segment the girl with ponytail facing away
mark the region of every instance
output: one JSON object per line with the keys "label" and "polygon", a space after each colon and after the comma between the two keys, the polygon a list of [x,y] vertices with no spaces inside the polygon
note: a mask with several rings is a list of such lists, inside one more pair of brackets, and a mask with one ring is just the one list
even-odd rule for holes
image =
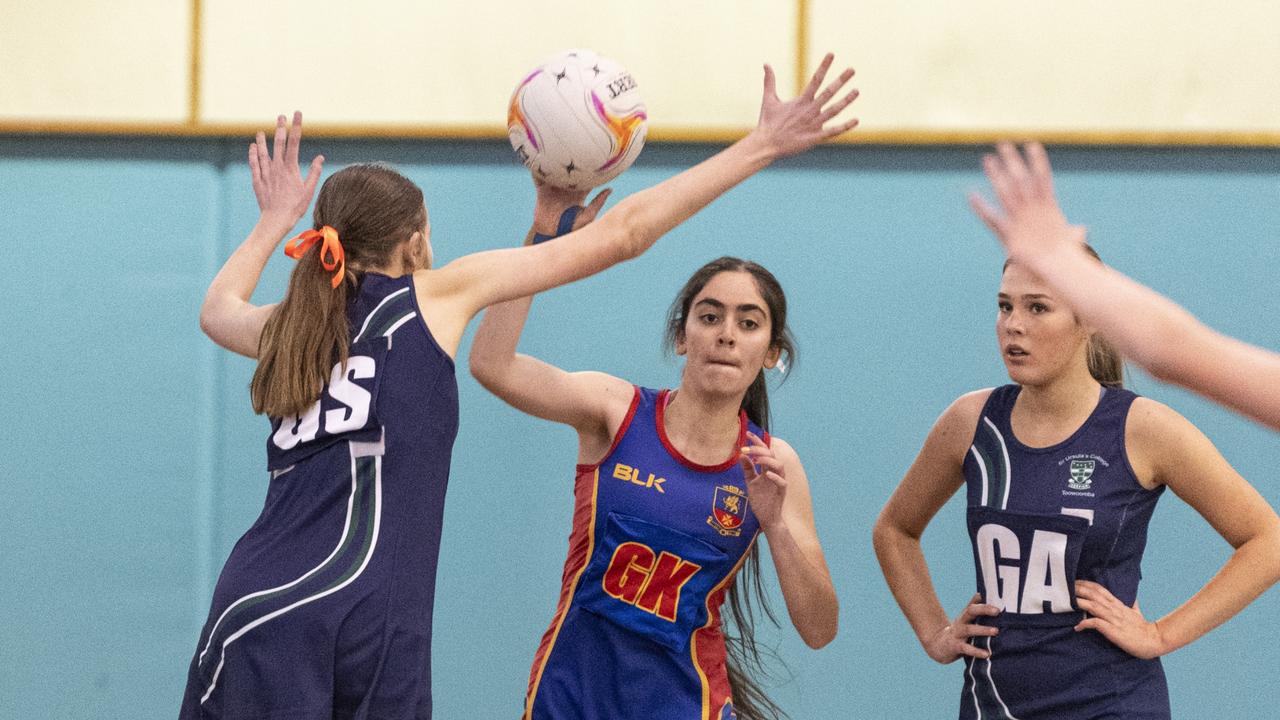
{"label": "girl with ponytail facing away", "polygon": [[[233,548],[215,587],[210,612],[194,652],[180,716],[186,718],[427,719],[431,717],[431,626],[443,504],[459,413],[454,361],[466,324],[484,307],[580,279],[638,255],[709,202],[780,157],[795,154],[852,127],[852,122],[823,127],[853,99],[816,102],[812,94],[784,103],[768,92],[758,128],[748,137],[683,173],[626,199],[594,223],[603,195],[583,211],[576,228],[555,243],[475,253],[436,269],[432,262],[431,226],[421,190],[393,169],[376,163],[351,166],[332,175],[320,189],[311,230],[287,242],[286,253],[298,261],[282,302],[258,307],[249,302],[265,263],[309,208],[324,162],[317,156],[304,178],[298,165],[302,120],[279,117],[271,150],[261,132],[248,150],[253,187],[261,213],[259,223],[213,279],[201,311],[201,327],[216,343],[258,361],[251,388],[253,408],[271,420],[266,452],[270,482],[263,512]],[[561,193],[539,188],[532,234],[565,209]]]}

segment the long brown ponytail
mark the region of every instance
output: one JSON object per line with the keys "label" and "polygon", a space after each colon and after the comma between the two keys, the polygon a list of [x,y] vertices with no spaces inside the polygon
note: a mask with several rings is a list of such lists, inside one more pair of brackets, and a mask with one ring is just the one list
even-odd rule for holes
{"label": "long brown ponytail", "polygon": [[[760,575],[758,543],[754,543],[726,597],[732,633],[727,626],[722,632],[726,643],[726,669],[731,690],[735,714],[739,720],[781,720],[787,716],[762,688],[758,679],[769,674],[754,638],[756,606],[775,627],[777,621],[767,601]],[[795,342],[786,323],[786,298],[779,282],[767,269],[754,262],[726,256],[712,261],[698,269],[685,284],[668,312],[665,344],[670,349],[683,337],[685,324],[693,300],[712,278],[722,272],[745,272],[751,275],[769,310],[771,347],[780,352],[779,367],[785,376],[796,360]],[[769,431],[770,417],[768,392],[765,374],[761,369],[744,396],[742,406],[749,419],[764,430]]]}
{"label": "long brown ponytail", "polygon": [[335,363],[345,363],[349,352],[349,331],[346,311],[348,300],[357,291],[364,271],[389,265],[394,249],[427,225],[422,192],[416,185],[388,165],[369,163],[352,165],[330,176],[321,187],[313,215],[314,228],[329,226],[337,230],[346,257],[346,273],[336,288],[331,286],[332,273],[322,267],[319,243],[304,253],[291,274],[286,295],[265,324],[259,343],[258,363],[250,388],[254,411],[278,418],[302,413],[315,402]]}

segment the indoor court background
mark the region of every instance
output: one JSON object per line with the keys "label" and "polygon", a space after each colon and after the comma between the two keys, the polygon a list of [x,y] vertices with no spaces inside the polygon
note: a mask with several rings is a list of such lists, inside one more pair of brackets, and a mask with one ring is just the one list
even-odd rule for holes
{"label": "indoor court background", "polygon": [[[971,18],[880,3],[650,3],[646,13],[605,3],[443,3],[373,2],[359,18],[334,3],[140,2],[107,14],[96,3],[56,0],[38,8],[0,8],[0,240],[9,290],[0,306],[5,342],[0,431],[0,718],[172,718],[218,572],[265,497],[265,421],[250,412],[247,389],[253,363],[214,347],[196,325],[205,287],[257,218],[243,153],[252,132],[298,106],[309,118],[303,156],[326,155],[326,174],[357,160],[391,161],[425,190],[437,262],[523,240],[534,200],[526,171],[515,163],[502,126],[507,95],[522,71],[561,48],[588,45],[633,69],[650,104],[652,138],[637,164],[613,184],[616,198],[652,184],[710,155],[750,126],[758,102],[759,62],[773,59],[782,79],[802,75],[828,47],[859,71],[854,140],[779,163],[730,193],[634,261],[537,299],[520,349],[570,369],[599,369],[651,387],[678,384],[680,364],[659,349],[666,306],[694,268],[724,253],[753,259],[772,269],[787,291],[801,356],[791,379],[772,388],[775,433],[795,445],[810,476],[818,528],[841,602],[841,634],[824,650],[809,651],[788,624],[775,581],[766,582],[784,627],[757,631],[782,660],[772,693],[793,718],[954,718],[963,664],[938,666],[924,655],[888,592],[870,547],[870,527],[939,413],[961,392],[1007,382],[993,334],[1002,251],[965,205],[965,192],[984,186],[978,159],[997,136],[1049,139],[1062,203],[1109,263],[1173,297],[1216,329],[1280,350],[1280,95],[1273,75],[1280,58],[1280,7],[1245,2],[1229,17],[1182,0],[1143,14],[1086,1],[1067,18],[1002,0],[969,3]],[[461,418],[446,509],[434,626],[435,718],[517,718],[533,653],[553,613],[569,528],[575,440],[571,431],[521,415],[482,390],[466,370],[467,338],[458,357]],[[1175,717],[1264,718],[1275,714],[1280,597],[1274,589],[1220,629],[1164,658]],[[1147,618],[1157,618],[1192,595],[1225,561],[1231,548],[1170,492],[1153,517],[1140,597]],[[1202,400],[1132,372],[1130,386],[1186,414],[1271,503],[1280,507],[1280,437]],[[959,495],[931,524],[924,546],[943,604],[957,613],[975,585]],[[293,263],[279,253],[268,266],[256,300],[278,299]],[[716,15],[737,12],[732,33]]]}

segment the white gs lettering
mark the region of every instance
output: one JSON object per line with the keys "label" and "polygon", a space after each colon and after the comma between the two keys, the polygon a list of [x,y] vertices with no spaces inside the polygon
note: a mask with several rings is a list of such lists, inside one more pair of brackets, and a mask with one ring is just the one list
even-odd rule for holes
{"label": "white gs lettering", "polygon": [[368,419],[371,393],[351,380],[373,378],[375,371],[375,362],[373,358],[365,356],[351,356],[348,361],[345,373],[341,364],[335,365],[331,374],[329,389],[329,396],[345,404],[348,409],[333,409],[325,412],[325,431],[331,435],[361,428]]}
{"label": "white gs lettering", "polygon": [[[358,429],[368,421],[372,396],[369,391],[355,383],[353,379],[366,379],[374,377],[376,370],[375,360],[367,356],[350,356],[347,362],[345,372],[342,363],[334,364],[326,394],[346,407],[332,409],[324,413],[324,431],[331,435]],[[303,415],[283,418],[279,427],[272,437],[273,443],[282,450],[289,450],[302,443],[314,440],[320,431],[321,404],[318,399]]]}
{"label": "white gs lettering", "polygon": [[273,442],[283,450],[289,450],[301,443],[314,440],[319,430],[320,404],[318,400],[300,417],[296,415],[283,418],[277,431],[273,436]]}

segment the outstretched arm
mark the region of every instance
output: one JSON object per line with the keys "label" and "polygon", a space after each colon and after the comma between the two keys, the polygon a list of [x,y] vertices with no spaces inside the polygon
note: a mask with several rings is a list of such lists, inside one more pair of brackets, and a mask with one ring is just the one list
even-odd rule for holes
{"label": "outstretched arm", "polygon": [[272,151],[268,151],[265,134],[260,131],[249,148],[248,156],[253,188],[260,210],[259,221],[249,235],[224,264],[208,288],[200,314],[200,328],[220,346],[249,357],[257,357],[259,340],[263,328],[275,305],[256,306],[249,302],[267,262],[285,236],[306,212],[321,175],[323,156],[316,156],[304,180],[297,164],[302,131],[302,114],[295,111],[291,128],[286,128],[284,115],[278,116]]}
{"label": "outstretched arm", "polygon": [[[633,392],[629,383],[601,372],[568,372],[532,356],[516,353],[517,347],[533,298],[526,296],[492,305],[486,311],[472,344],[469,361],[472,374],[487,389],[517,409],[540,418],[567,424],[578,429],[583,445],[581,452],[590,455],[595,451],[605,452],[614,431],[629,407]],[[524,244],[530,245],[534,232],[552,236],[562,212],[585,199],[585,193],[564,191],[539,182],[534,224]],[[607,190],[598,194],[578,215],[574,225],[576,230],[590,223],[601,209],[609,194]],[[599,459],[595,456],[580,458],[586,463]]]}
{"label": "outstretched arm", "polygon": [[827,645],[837,635],[839,604],[816,530],[808,481],[799,457],[791,446],[778,438],[772,438],[772,445],[767,445],[754,434],[748,434],[749,446],[742,449],[741,465],[748,486],[748,501],[765,535],[790,619],[806,644],[816,649]]}
{"label": "outstretched arm", "polygon": [[1010,260],[1024,265],[1050,285],[1086,322],[1101,332],[1120,352],[1162,380],[1186,387],[1257,421],[1280,431],[1280,355],[1217,333],[1169,299],[1093,259],[1082,250],[1083,231],[1068,224],[1056,202],[1048,156],[1039,143],[1027,144],[1025,161],[1012,144],[1000,143],[997,155],[987,155],[983,164],[1000,207],[994,207],[977,194],[971,197],[973,208],[1006,247]]}
{"label": "outstretched arm", "polygon": [[764,96],[758,126],[745,138],[699,164],[655,186],[628,197],[594,223],[555,242],[529,247],[485,252],[466,256],[436,271],[421,271],[416,278],[419,295],[456,307],[447,325],[433,324],[433,332],[448,338],[461,336],[461,329],[481,307],[545,290],[597,273],[619,262],[639,256],[663,235],[719,196],[779,158],[806,151],[817,144],[853,128],[857,120],[830,124],[857,96],[857,90],[835,99],[854,72],[850,68],[819,92],[833,57],[828,55],[801,95],[785,103],[777,97],[772,69],[765,66]]}

